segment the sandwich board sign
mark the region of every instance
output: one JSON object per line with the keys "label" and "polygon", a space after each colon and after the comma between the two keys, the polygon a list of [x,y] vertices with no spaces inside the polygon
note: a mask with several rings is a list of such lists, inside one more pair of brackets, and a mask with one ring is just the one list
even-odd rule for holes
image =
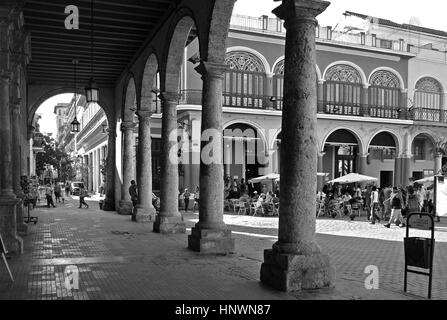
{"label": "sandwich board sign", "polygon": [[11,279],[14,283],[14,279],[12,275],[11,271],[7,262],[7,260],[5,254],[9,253],[8,252],[1,236],[1,233],[0,236],[0,252],[4,263]]}

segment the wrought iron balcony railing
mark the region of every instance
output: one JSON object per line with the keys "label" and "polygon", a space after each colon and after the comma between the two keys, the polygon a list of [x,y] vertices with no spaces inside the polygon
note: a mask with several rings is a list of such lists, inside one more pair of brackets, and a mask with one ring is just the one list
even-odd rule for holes
{"label": "wrought iron balcony railing", "polygon": [[[393,119],[438,122],[447,123],[447,110],[434,109],[428,108],[410,108],[394,106],[384,106],[369,104],[363,105],[359,103],[350,103],[336,102],[320,100],[317,104],[317,112],[321,114],[341,115]],[[222,96],[224,107],[256,109],[282,110],[283,102],[282,97],[258,95],[250,95],[235,93],[224,92]],[[187,90],[182,90],[179,104],[183,104],[202,105],[202,90],[189,89]]]}

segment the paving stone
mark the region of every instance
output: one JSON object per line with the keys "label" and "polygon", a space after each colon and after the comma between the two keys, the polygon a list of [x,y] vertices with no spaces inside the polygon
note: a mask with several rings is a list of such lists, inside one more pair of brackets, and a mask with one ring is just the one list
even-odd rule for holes
{"label": "paving stone", "polygon": [[[236,242],[235,253],[224,256],[211,256],[201,255],[187,249],[187,236],[198,219],[198,213],[182,213],[187,228],[187,234],[173,234],[165,235],[154,233],[148,224],[138,224],[130,221],[129,217],[99,210],[97,205],[91,201],[90,209],[79,209],[73,204],[75,200],[70,200],[54,209],[35,209],[32,214],[39,217],[39,223],[29,225],[29,232],[25,239],[25,253],[20,256],[13,256],[9,263],[16,279],[15,283],[10,283],[7,274],[0,269],[0,299],[23,299],[32,300],[149,299],[153,300],[174,299],[200,300],[207,299],[227,300],[250,299],[262,300],[303,299],[344,299],[348,300],[371,299],[425,299],[427,292],[427,277],[409,274],[409,294],[403,294],[403,239],[406,230],[395,227],[387,229],[380,224],[371,225],[363,218],[354,220],[317,218],[317,241],[325,253],[329,254],[336,269],[336,285],[334,289],[289,293],[279,292],[260,283],[259,278],[264,249],[269,249],[277,239],[278,217],[259,217],[225,214],[224,218],[231,230]],[[436,228],[435,264],[432,299],[447,299],[447,268],[447,223],[443,220]],[[364,283],[366,276],[365,267],[369,265],[376,265],[379,269],[379,290],[366,290]],[[69,264],[78,267],[79,289],[68,290],[65,286],[65,269]]]}

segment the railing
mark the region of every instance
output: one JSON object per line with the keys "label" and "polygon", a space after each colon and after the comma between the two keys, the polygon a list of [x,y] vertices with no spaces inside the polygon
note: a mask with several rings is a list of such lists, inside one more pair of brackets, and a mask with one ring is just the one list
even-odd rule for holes
{"label": "railing", "polygon": [[[375,37],[375,35],[369,35],[365,33],[350,33],[333,30],[329,27],[317,26],[316,31],[316,38],[321,40],[349,44],[354,44],[393,50],[398,51],[405,51],[407,50],[405,42],[402,40],[380,39]],[[256,30],[264,33],[285,34],[285,30],[283,26],[283,21],[278,18],[271,18],[267,16],[255,17],[235,14],[231,17],[230,26],[234,28],[246,30]]]}
{"label": "railing", "polygon": [[414,109],[414,120],[425,121],[442,122],[447,123],[447,112],[443,110],[438,109],[424,108],[418,108]]}
{"label": "railing", "polygon": [[[447,110],[434,109],[428,108],[418,108],[408,109],[404,107],[374,105],[371,103],[365,105],[355,102],[339,102],[323,100],[317,101],[317,112],[321,114],[342,115],[351,116],[396,119],[422,121],[426,121],[447,123]],[[283,106],[283,98],[279,96],[248,95],[228,92],[224,92],[222,96],[223,106],[226,107],[256,109],[282,110]],[[181,90],[181,96],[179,100],[179,104],[202,105],[202,90],[196,89]]]}

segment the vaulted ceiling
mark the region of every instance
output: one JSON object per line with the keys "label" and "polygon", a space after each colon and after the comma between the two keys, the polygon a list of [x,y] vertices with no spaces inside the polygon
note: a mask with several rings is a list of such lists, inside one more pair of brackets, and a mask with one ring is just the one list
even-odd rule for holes
{"label": "vaulted ceiling", "polygon": [[[26,0],[24,10],[25,27],[31,34],[31,60],[27,70],[29,84],[73,84],[73,59],[77,59],[79,63],[77,67],[77,85],[87,84],[91,71],[90,65],[91,53],[90,0],[70,0],[64,1]],[[100,87],[111,87],[157,25],[171,14],[178,0],[94,0],[94,44],[93,48],[94,78]],[[66,30],[65,25],[65,20],[69,14],[64,12],[67,5],[76,5],[79,9],[79,29]]]}

